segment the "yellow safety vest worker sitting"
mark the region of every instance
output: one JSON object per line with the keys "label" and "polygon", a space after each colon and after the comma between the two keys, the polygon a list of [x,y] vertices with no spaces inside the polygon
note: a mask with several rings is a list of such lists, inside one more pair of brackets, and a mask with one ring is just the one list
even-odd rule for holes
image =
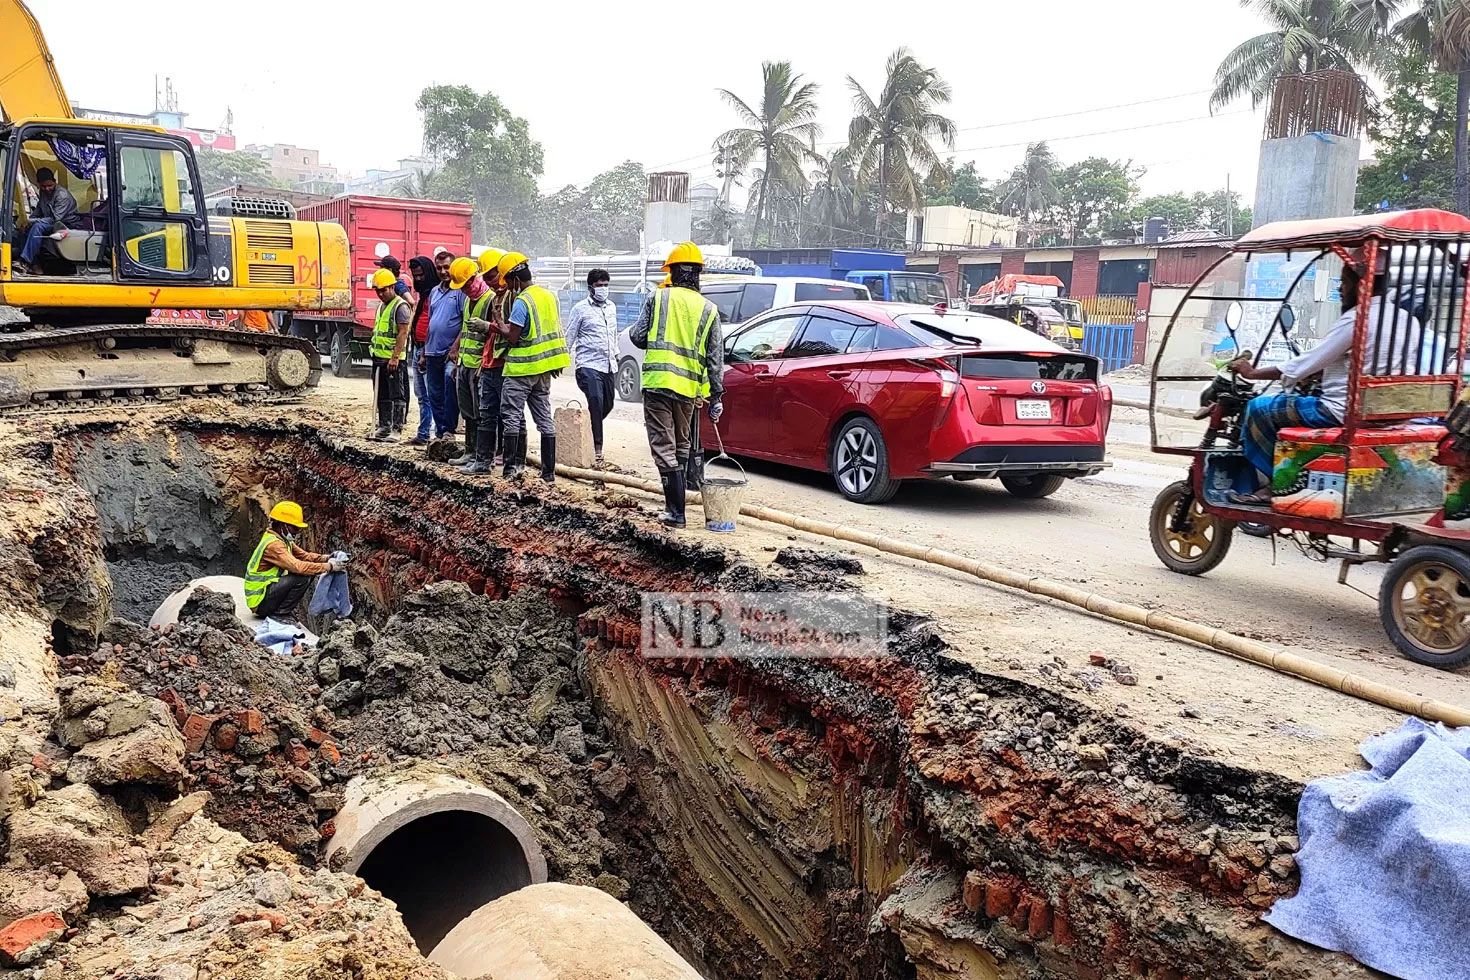
{"label": "yellow safety vest worker sitting", "polygon": [[324,572],[341,570],[343,564],[323,555],[306,551],[294,543],[294,531],[307,527],[300,505],[292,501],[282,501],[273,507],[269,515],[269,525],[248,561],[244,583],[246,604],[257,616],[264,618],[282,613],[288,614],[298,606],[315,576]]}

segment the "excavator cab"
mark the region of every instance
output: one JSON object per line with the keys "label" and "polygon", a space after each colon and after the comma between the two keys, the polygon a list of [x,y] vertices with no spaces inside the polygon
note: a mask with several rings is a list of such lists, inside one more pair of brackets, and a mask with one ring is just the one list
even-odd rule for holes
{"label": "excavator cab", "polygon": [[37,171],[48,170],[77,203],[77,215],[66,228],[45,240],[29,275],[44,278],[82,278],[89,281],[211,283],[214,269],[209,253],[209,228],[190,145],[182,138],[141,129],[117,127],[93,128],[77,121],[26,124],[7,135],[0,131],[0,147],[4,148],[4,199],[12,203],[0,221],[0,236],[11,244],[12,256],[18,255],[40,196]]}

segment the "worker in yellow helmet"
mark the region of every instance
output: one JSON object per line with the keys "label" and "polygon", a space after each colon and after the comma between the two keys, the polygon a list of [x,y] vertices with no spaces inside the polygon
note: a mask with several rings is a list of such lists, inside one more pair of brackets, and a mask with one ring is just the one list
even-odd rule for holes
{"label": "worker in yellow helmet", "polygon": [[479,255],[478,264],[484,289],[482,294],[471,298],[465,314],[465,336],[461,342],[461,371],[475,375],[473,401],[478,413],[472,442],[467,428],[466,446],[467,460],[459,469],[467,475],[490,474],[500,441],[501,423],[499,413],[503,366],[496,356],[497,343],[503,343],[496,330],[496,324],[504,322],[502,306],[504,289],[498,266],[507,253],[499,248],[488,248]]}
{"label": "worker in yellow helmet", "polygon": [[[380,301],[370,345],[373,367],[373,380],[377,410],[377,429],[369,438],[375,441],[393,441],[393,428],[406,414],[406,386],[402,384],[398,373],[407,369],[404,356],[409,336],[412,313],[408,303],[397,291],[398,279],[389,269],[381,268],[373,273],[370,282]],[[404,403],[401,415],[396,408],[401,399]]]}
{"label": "worker in yellow helmet", "polygon": [[669,286],[655,290],[644,306],[638,322],[630,328],[629,340],[645,352],[641,378],[645,424],[650,448],[662,480],[667,508],[659,519],[669,527],[685,527],[686,468],[692,453],[691,431],[698,421],[694,418],[697,401],[707,400],[710,420],[717,424],[722,412],[723,347],[718,309],[698,292],[704,257],[694,242],[683,242],[673,247],[662,269],[669,275]]}
{"label": "worker in yellow helmet", "polygon": [[324,572],[344,570],[346,558],[336,559],[304,550],[295,543],[296,532],[307,527],[301,506],[294,501],[286,500],[276,504],[269,513],[268,525],[247,564],[244,585],[246,604],[259,618],[288,615],[302,602],[313,577]]}
{"label": "worker in yellow helmet", "polygon": [[504,477],[518,479],[523,475],[528,434],[525,428],[524,410],[528,407],[540,433],[541,480],[548,484],[555,482],[556,435],[550,400],[551,381],[571,364],[561,332],[559,300],[553,292],[534,284],[528,258],[516,252],[503,257],[498,267],[506,285],[508,309],[505,322],[495,328],[505,342],[501,406],[504,446]]}

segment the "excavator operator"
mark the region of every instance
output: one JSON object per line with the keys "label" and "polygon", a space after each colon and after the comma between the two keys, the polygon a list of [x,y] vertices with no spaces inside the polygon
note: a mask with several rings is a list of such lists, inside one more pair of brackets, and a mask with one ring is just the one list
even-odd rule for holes
{"label": "excavator operator", "polygon": [[28,274],[37,274],[36,261],[45,239],[56,233],[64,231],[75,223],[78,215],[78,204],[71,192],[57,183],[54,172],[49,167],[40,167],[36,172],[36,183],[39,190],[39,197],[36,205],[29,214],[30,222],[23,245],[15,265],[18,271]]}

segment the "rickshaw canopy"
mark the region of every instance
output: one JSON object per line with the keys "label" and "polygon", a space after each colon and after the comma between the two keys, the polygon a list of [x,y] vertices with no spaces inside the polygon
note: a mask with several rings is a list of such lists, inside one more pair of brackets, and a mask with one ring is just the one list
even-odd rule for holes
{"label": "rickshaw canopy", "polygon": [[1470,219],[1456,213],[1434,209],[1417,209],[1379,214],[1278,222],[1264,225],[1244,235],[1236,244],[1235,251],[1254,252],[1283,251],[1313,246],[1352,245],[1371,239],[1393,242],[1407,242],[1437,239],[1462,239],[1470,236]]}

